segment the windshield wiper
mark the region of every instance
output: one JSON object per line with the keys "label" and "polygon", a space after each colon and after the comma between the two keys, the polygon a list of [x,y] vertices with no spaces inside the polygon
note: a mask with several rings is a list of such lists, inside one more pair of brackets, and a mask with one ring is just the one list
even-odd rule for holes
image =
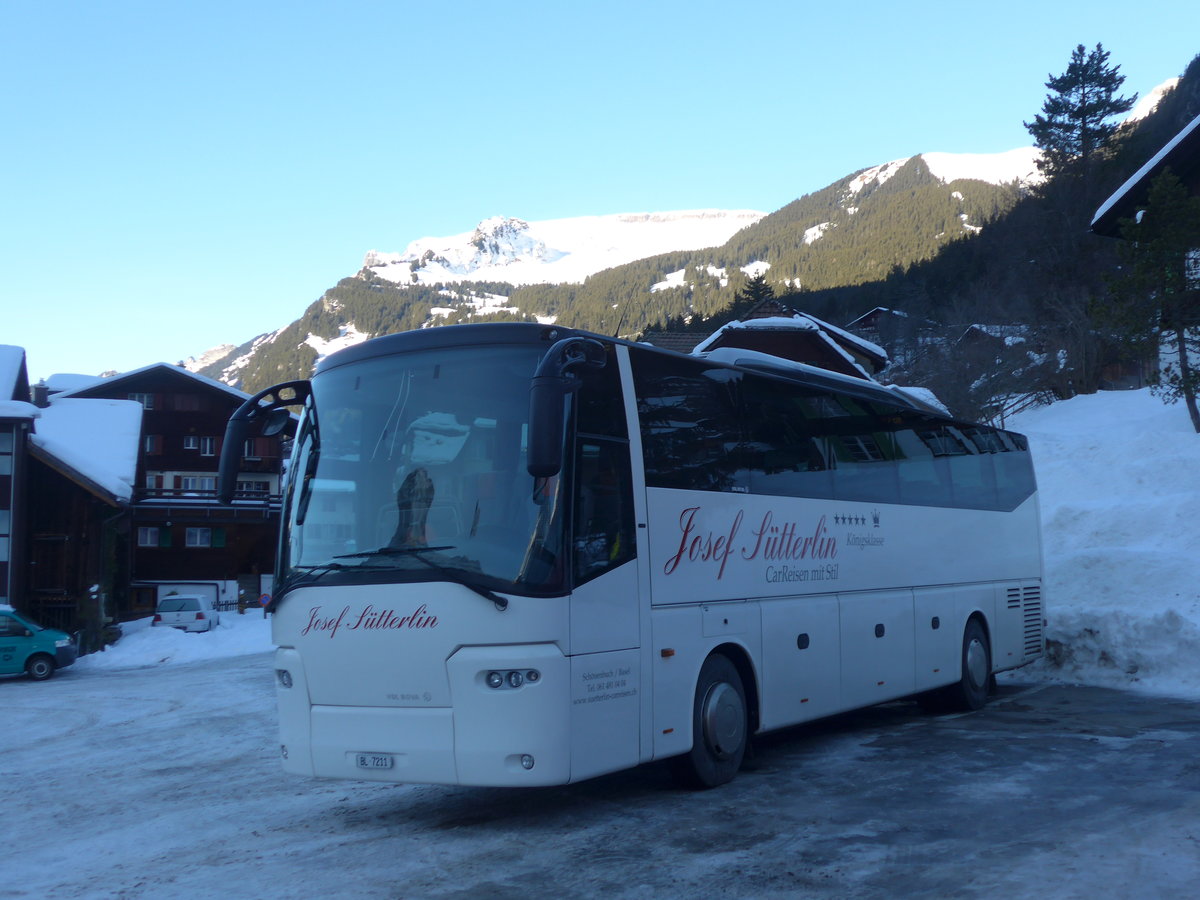
{"label": "windshield wiper", "polygon": [[452,570],[424,557],[421,553],[456,549],[452,544],[442,546],[412,547],[382,547],[374,550],[338,555],[335,559],[350,558],[366,558],[384,556],[410,556],[442,575],[449,581],[467,588],[484,598],[492,601],[499,610],[506,610],[508,606],[508,599],[480,585],[470,582]]}
{"label": "windshield wiper", "polygon": [[348,569],[353,567],[334,562],[329,562],[320,564],[291,566],[292,574],[281,579],[277,588],[273,593],[271,600],[264,610],[272,613],[282,596],[294,587],[318,581],[321,577],[332,571]]}

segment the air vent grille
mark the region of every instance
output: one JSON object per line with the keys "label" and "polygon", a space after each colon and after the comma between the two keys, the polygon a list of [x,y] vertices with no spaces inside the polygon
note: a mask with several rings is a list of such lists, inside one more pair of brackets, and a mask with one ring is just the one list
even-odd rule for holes
{"label": "air vent grille", "polygon": [[[1043,624],[1044,618],[1041,591],[1040,585],[1030,585],[1021,589],[1021,605],[1023,609],[1024,635],[1024,657],[1029,658],[1039,656],[1043,653],[1044,645]],[[1010,606],[1012,605],[1010,590]]]}

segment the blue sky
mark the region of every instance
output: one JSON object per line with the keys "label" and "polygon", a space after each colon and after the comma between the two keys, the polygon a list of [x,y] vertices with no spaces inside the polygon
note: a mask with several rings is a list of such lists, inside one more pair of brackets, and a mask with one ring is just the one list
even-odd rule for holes
{"label": "blue sky", "polygon": [[0,0],[0,166],[4,179],[0,220],[0,342],[26,347],[31,377],[130,369],[160,360],[170,362],[286,325],[339,279],[356,272],[367,249],[398,251],[418,236],[456,234],[495,214],[540,219],[609,213],[721,207],[772,210],[858,169],[921,152],[999,152],[1032,143],[1022,124],[1041,109],[1047,76],[1062,73],[1076,44],[1102,44],[1127,77],[1123,92],[1143,94],[1183,70],[1200,49],[1200,9],[1193,0],[1139,6],[1113,2],[942,3],[660,2],[417,3],[413,2],[75,2]]}

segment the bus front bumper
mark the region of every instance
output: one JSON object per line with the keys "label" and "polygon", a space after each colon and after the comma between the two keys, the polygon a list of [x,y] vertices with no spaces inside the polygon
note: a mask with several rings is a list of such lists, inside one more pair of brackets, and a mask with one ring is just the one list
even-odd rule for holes
{"label": "bus front bumper", "polygon": [[[571,780],[569,660],[552,644],[507,646],[469,646],[458,649],[446,663],[453,703],[451,707],[381,707],[310,705],[299,657],[294,650],[278,650],[276,666],[289,670],[293,683],[277,690],[280,712],[280,749],[284,771],[301,775],[398,783],[425,783],[491,786],[529,786],[563,784]],[[495,685],[497,674],[504,683]]]}

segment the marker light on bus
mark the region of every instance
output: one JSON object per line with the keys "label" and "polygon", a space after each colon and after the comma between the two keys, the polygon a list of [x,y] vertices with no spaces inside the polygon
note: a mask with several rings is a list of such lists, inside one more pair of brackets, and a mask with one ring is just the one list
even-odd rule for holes
{"label": "marker light on bus", "polygon": [[293,679],[289,671],[285,669],[277,669],[276,672],[278,682],[281,687],[286,688],[291,688],[293,685]]}
{"label": "marker light on bus", "polygon": [[485,678],[486,684],[493,689],[499,689],[505,687],[516,689],[527,683],[532,684],[540,681],[540,670],[518,670],[498,671],[494,670],[488,672]]}

